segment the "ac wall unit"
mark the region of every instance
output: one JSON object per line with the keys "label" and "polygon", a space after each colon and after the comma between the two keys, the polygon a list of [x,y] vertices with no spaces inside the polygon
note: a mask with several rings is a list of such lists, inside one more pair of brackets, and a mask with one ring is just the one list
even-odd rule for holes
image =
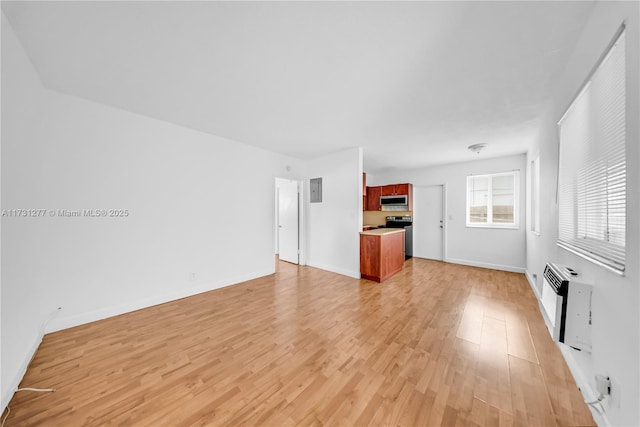
{"label": "ac wall unit", "polygon": [[556,341],[564,343],[576,349],[591,352],[591,326],[592,322],[591,309],[592,285],[584,283],[582,276],[571,268],[563,265],[548,263],[545,268],[543,276],[543,284],[541,302],[546,325],[552,337]]}

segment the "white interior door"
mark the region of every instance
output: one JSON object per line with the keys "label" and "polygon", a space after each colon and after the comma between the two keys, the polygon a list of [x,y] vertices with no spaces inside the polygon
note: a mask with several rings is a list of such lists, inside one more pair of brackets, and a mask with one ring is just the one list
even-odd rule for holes
{"label": "white interior door", "polygon": [[443,261],[443,233],[444,229],[443,192],[443,185],[435,185],[437,186],[414,187],[413,192],[413,256],[416,257]]}
{"label": "white interior door", "polygon": [[298,198],[298,182],[288,180],[280,179],[277,181],[278,201],[278,248],[280,261],[281,260],[297,264],[299,263],[299,250],[298,221],[299,213],[298,209],[299,205]]}

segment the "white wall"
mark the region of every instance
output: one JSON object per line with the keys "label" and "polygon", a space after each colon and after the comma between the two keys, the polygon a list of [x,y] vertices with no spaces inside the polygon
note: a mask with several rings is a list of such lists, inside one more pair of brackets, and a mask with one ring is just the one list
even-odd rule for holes
{"label": "white wall", "polygon": [[306,181],[307,219],[307,264],[316,267],[352,277],[360,278],[359,257],[359,233],[362,229],[362,148],[355,148],[320,157],[309,162],[309,178],[322,177],[322,203],[308,203],[309,187],[309,180]]}
{"label": "white wall", "polygon": [[[545,263],[550,261],[570,265],[595,282],[592,303],[593,324],[592,329],[593,350],[591,354],[574,351],[565,346],[561,347],[578,382],[587,398],[596,397],[594,374],[609,375],[612,380],[612,396],[605,400],[606,417],[611,424],[617,426],[640,426],[640,368],[640,328],[639,324],[640,284],[639,264],[640,256],[640,180],[639,119],[640,115],[639,84],[640,67],[639,2],[598,2],[595,7],[563,75],[556,82],[555,97],[541,123],[540,131],[528,157],[529,161],[540,155],[541,177],[541,235],[537,236],[530,232],[527,241],[527,270],[530,280],[536,274],[539,288]],[[558,157],[557,123],[564,112],[613,38],[623,20],[627,25],[626,49],[627,107],[627,266],[625,277],[621,277],[556,247],[558,224],[558,210],[555,197]]]}
{"label": "white wall", "polygon": [[[12,286],[7,278],[8,264],[12,259],[12,249],[4,242],[11,233],[11,224],[8,219],[2,217],[2,229],[1,310],[1,367],[0,371],[1,407],[4,410],[17,380],[22,377],[31,354],[40,342],[40,328],[45,312],[38,299],[31,296],[40,288],[39,284],[28,281]],[[41,106],[42,90],[39,80],[2,13],[1,33],[2,73],[2,125],[1,206],[3,210],[9,207],[5,199],[12,185],[11,179],[6,173],[7,167],[6,163],[12,158],[6,146],[8,141],[19,137],[23,139],[34,138],[36,133],[33,125],[41,120],[43,113]],[[29,268],[24,262],[15,267],[21,270]],[[15,305],[17,301],[25,301],[19,308]],[[16,106],[9,100],[21,100]]]}
{"label": "white wall", "polygon": [[[370,181],[367,185],[380,185],[409,182],[417,186],[436,185],[445,184],[446,195],[445,220],[446,246],[445,261],[449,262],[524,273],[526,263],[525,222],[525,177],[526,159],[525,155],[512,156],[445,165],[422,169],[377,173]],[[520,169],[520,228],[516,229],[466,228],[466,176],[472,175],[505,172]]]}
{"label": "white wall", "polygon": [[303,179],[305,162],[228,140],[43,89],[3,15],[2,38],[2,208],[74,209],[128,209],[128,218],[66,218],[46,215],[38,218],[2,218],[2,408],[6,405],[40,340],[44,322],[60,305],[62,309],[46,328],[53,331],[272,273],[275,269],[273,252],[274,196],[275,176]]}

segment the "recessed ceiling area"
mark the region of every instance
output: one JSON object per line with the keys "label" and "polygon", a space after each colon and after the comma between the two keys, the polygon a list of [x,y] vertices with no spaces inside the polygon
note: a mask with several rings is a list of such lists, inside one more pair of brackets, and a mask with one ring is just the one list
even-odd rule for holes
{"label": "recessed ceiling area", "polygon": [[486,158],[525,152],[552,92],[553,82],[562,70],[592,10],[594,2],[193,2],[184,1],[160,2],[45,2],[1,2],[3,11],[35,67],[45,87],[90,100],[303,159],[308,159],[350,147],[363,146],[365,171],[370,172],[450,163],[479,158],[466,147],[479,143],[489,144],[480,155]]}

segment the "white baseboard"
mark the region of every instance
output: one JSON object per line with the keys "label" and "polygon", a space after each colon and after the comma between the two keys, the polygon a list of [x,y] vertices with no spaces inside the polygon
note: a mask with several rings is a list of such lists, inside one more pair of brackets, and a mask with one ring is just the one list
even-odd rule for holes
{"label": "white baseboard", "polygon": [[142,299],[115,306],[103,308],[98,310],[66,317],[61,317],[50,322],[45,331],[47,333],[58,331],[127,313],[137,310],[173,301],[224,287],[241,283],[250,280],[269,275],[275,272],[276,267],[241,275],[214,282],[211,282],[186,289],[157,296]]}
{"label": "white baseboard", "polygon": [[473,261],[451,258],[447,258],[443,261],[450,263],[471,266],[484,268],[505,271],[519,273],[525,273],[526,269],[522,267],[509,266],[505,265],[495,264]]}
{"label": "white baseboard", "polygon": [[[556,343],[560,350],[564,358],[585,401],[592,401],[597,399],[598,394],[592,387],[587,378],[588,378],[586,374],[576,359],[576,355],[583,356],[580,352],[562,343]],[[596,423],[599,427],[610,427],[611,424],[605,411],[598,413],[588,405],[591,412]],[[607,408],[601,408],[605,410]]]}
{"label": "white baseboard", "polygon": [[0,403],[2,410],[0,414],[2,414],[14,395],[28,369],[31,362],[35,356],[38,349],[43,339],[47,325],[53,318],[59,314],[61,308],[59,306],[57,309],[52,311],[39,327],[34,340],[25,353],[22,361],[11,382],[9,388],[3,388]]}
{"label": "white baseboard", "polygon": [[308,266],[328,271],[339,274],[357,279],[360,279],[360,271],[355,271],[339,268],[334,266],[316,263],[310,260],[307,264]]}
{"label": "white baseboard", "polygon": [[537,299],[539,301],[541,300],[541,296],[537,287],[537,285],[531,273],[527,270],[525,272],[525,276]]}
{"label": "white baseboard", "polygon": [[7,405],[8,405],[20,384],[26,372],[42,341],[44,334],[41,331],[31,345],[18,371],[14,376],[8,388],[3,393],[0,404],[3,414]]}

